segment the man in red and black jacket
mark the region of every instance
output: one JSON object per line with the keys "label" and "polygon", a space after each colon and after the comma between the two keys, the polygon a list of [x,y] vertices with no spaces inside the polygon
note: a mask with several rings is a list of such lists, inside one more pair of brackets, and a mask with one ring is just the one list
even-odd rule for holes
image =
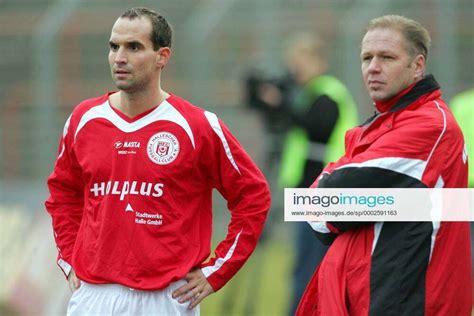
{"label": "man in red and black jacket", "polygon": [[[462,134],[452,114],[441,97],[440,87],[432,75],[424,74],[430,39],[428,31],[417,22],[400,16],[384,16],[370,21],[362,43],[361,57],[363,78],[369,94],[379,112],[362,125],[346,133],[346,151],[343,157],[327,166],[311,187],[319,188],[465,188],[467,184],[467,155]],[[470,227],[468,222],[410,222],[406,223],[386,222],[371,223],[361,222],[310,222],[320,239],[331,246],[308,286],[298,308],[297,315],[470,315],[471,309]]]}

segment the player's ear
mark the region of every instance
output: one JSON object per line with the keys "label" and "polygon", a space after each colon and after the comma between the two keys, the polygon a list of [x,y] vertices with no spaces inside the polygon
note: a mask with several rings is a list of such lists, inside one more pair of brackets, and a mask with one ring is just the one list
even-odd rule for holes
{"label": "player's ear", "polygon": [[426,64],[426,58],[421,54],[417,55],[414,60],[415,72],[415,77],[418,78],[423,78],[425,70]]}
{"label": "player's ear", "polygon": [[172,52],[170,48],[168,47],[160,47],[157,53],[156,62],[157,67],[162,68],[167,64],[171,56]]}

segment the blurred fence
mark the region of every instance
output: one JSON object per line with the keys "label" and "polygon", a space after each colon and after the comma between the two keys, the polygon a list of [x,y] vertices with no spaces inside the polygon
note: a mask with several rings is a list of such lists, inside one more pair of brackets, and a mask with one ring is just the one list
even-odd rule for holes
{"label": "blurred fence", "polygon": [[[363,27],[370,18],[386,13],[405,14],[422,22],[431,32],[433,39],[433,50],[429,60],[429,70],[436,74],[448,98],[457,92],[473,86],[474,76],[472,61],[474,50],[474,6],[472,0],[376,0],[351,1],[277,0],[203,0],[199,1],[140,1],[141,4],[156,8],[170,20],[175,30],[174,54],[171,63],[164,72],[164,87],[204,107],[214,107],[218,115],[228,113],[236,126],[235,133],[242,139],[254,139],[255,128],[247,128],[247,115],[241,115],[243,110],[241,84],[242,74],[250,67],[259,64],[274,72],[282,68],[279,62],[281,49],[286,37],[296,30],[313,30],[321,33],[327,42],[332,72],[345,81],[355,96],[363,114],[370,113],[371,105],[365,94],[359,72],[359,46]],[[51,169],[62,124],[75,104],[86,98],[95,96],[113,88],[107,64],[108,39],[111,27],[117,16],[128,7],[129,1],[95,0],[66,0],[62,1],[32,0],[2,0],[0,4],[0,68],[2,75],[0,79],[0,94],[2,102],[2,114],[0,120],[0,175],[2,179],[43,179]]]}
{"label": "blurred fence", "polygon": [[[299,30],[319,32],[327,43],[331,71],[345,82],[355,97],[363,117],[372,112],[372,106],[364,90],[360,74],[359,48],[364,26],[369,19],[384,14],[402,14],[418,20],[428,28],[432,36],[433,46],[428,68],[439,80],[448,100],[457,92],[474,86],[474,2],[470,0],[207,0],[181,1],[171,0],[155,1],[147,0],[138,4],[154,8],[164,14],[174,27],[175,37],[172,60],[165,70],[163,81],[164,88],[218,114],[228,125],[258,163],[262,163],[267,139],[261,123],[255,113],[248,111],[242,101],[242,79],[246,70],[257,65],[269,72],[277,73],[282,70],[280,59],[283,45],[290,34]],[[117,17],[130,6],[130,0],[0,0],[0,98],[1,102],[0,129],[0,207],[3,223],[22,223],[15,234],[2,230],[2,241],[19,238],[29,245],[32,237],[44,235],[42,242],[52,245],[52,238],[31,228],[39,223],[49,224],[41,203],[46,197],[44,182],[53,165],[60,132],[65,121],[74,106],[83,99],[93,97],[114,89],[107,64],[108,42],[111,27]],[[17,252],[10,247],[23,247],[21,243],[3,243],[7,245],[1,249],[0,269],[9,271],[13,261],[5,261],[6,256],[20,256],[23,263],[33,252]],[[0,303],[7,295],[7,284],[0,278]],[[223,224],[216,225],[222,235],[227,217],[218,214],[216,221]],[[55,305],[44,301],[43,313],[49,313]],[[54,249],[48,249],[51,265],[54,265]],[[281,275],[284,287],[290,270],[281,268],[287,274]],[[18,213],[20,208],[25,223],[10,214]],[[283,291],[278,299],[288,300],[288,294]],[[287,235],[283,233],[275,240],[284,240]],[[224,203],[220,201],[217,208],[224,209]],[[37,292],[41,292],[45,287],[37,285]],[[10,287],[10,300],[15,287]],[[33,269],[32,275],[39,273]]]}

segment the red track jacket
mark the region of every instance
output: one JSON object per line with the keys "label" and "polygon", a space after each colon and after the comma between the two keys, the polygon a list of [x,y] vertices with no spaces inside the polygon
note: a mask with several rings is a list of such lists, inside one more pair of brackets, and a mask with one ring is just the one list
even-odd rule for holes
{"label": "red track jacket", "polygon": [[[465,222],[421,222],[395,223],[325,222],[326,227],[316,234],[324,241],[332,244],[308,286],[298,308],[297,315],[305,316],[312,315],[336,316],[343,315],[363,316],[370,315],[403,315],[452,316],[471,315],[471,285],[470,224]],[[428,76],[387,103],[377,105],[380,113],[361,126],[350,130],[346,135],[346,154],[336,162],[328,165],[312,186],[323,188],[391,188],[432,188],[436,187],[463,188],[467,187],[467,155],[462,134],[450,111],[442,99],[438,84],[432,76]]]}

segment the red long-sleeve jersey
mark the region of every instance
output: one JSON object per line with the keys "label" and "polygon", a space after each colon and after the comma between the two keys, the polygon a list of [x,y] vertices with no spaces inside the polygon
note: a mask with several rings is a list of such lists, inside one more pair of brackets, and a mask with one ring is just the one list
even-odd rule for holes
{"label": "red long-sleeve jersey", "polygon": [[[80,279],[93,283],[118,283],[135,289],[152,290],[166,288],[169,283],[182,278],[194,267],[200,267],[214,290],[220,289],[241,267],[253,251],[264,224],[270,203],[268,186],[262,174],[236,139],[218,117],[172,94],[156,108],[131,119],[114,109],[108,102],[109,93],[98,98],[86,100],[76,107],[66,123],[60,143],[59,154],[53,171],[48,180],[50,195],[45,204],[52,217],[55,238],[59,253],[57,262],[66,274],[73,268]],[[203,263],[209,257],[212,231],[212,191],[215,187],[227,201],[231,217],[226,238],[218,245],[214,257]]]}

